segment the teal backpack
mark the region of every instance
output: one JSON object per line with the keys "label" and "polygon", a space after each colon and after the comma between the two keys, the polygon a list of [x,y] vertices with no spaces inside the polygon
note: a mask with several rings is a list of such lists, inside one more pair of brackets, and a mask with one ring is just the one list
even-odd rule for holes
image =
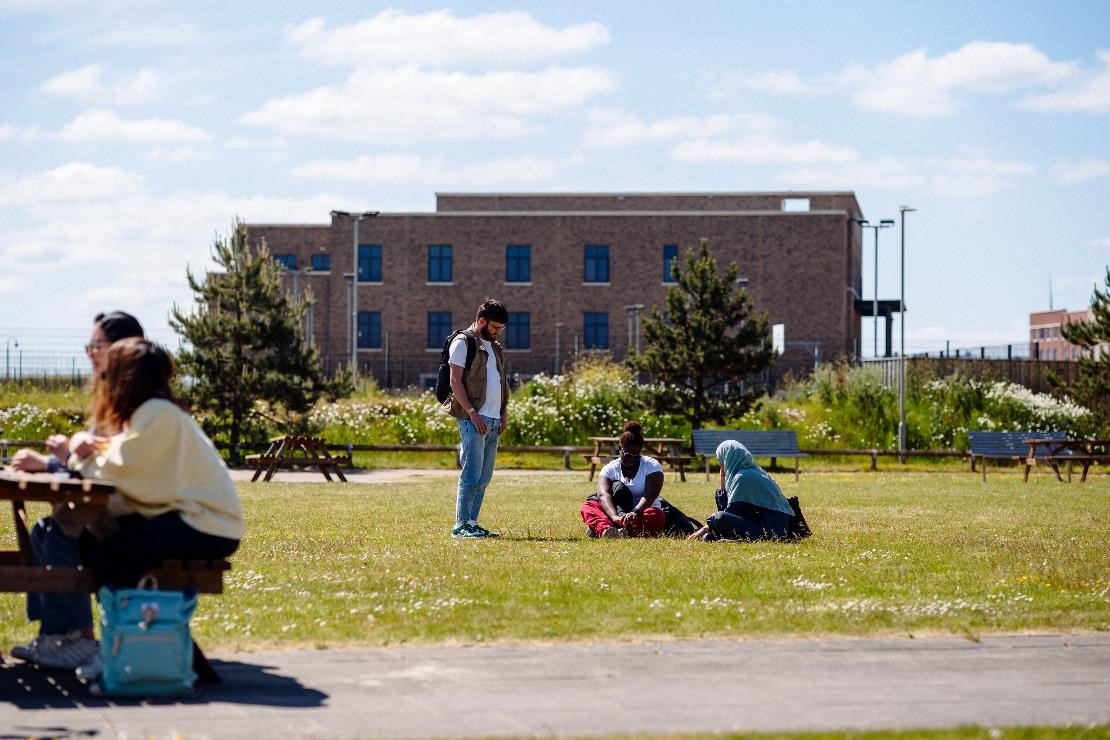
{"label": "teal backpack", "polygon": [[101,588],[98,594],[101,626],[100,654],[103,666],[100,678],[100,688],[104,696],[139,697],[191,694],[196,678],[192,667],[193,645],[188,623],[197,605],[197,593],[193,588],[184,591],[157,591],[157,581],[151,576],[145,576],[135,589],[117,589]]}

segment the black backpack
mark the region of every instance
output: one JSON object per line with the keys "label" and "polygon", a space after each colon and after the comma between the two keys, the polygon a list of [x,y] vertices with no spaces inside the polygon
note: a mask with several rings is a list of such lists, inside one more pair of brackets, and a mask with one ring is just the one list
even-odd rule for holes
{"label": "black backpack", "polygon": [[461,333],[467,341],[467,349],[465,366],[464,370],[469,370],[477,350],[476,341],[473,336],[462,330],[452,332],[446,339],[441,354],[440,363],[438,369],[435,391],[437,399],[442,404],[453,393],[450,384],[450,365],[449,360],[450,346],[454,339]]}

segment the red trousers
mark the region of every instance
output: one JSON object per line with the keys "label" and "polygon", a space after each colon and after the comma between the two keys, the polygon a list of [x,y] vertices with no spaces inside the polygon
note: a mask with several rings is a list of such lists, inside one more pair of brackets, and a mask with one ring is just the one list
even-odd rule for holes
{"label": "red trousers", "polygon": [[[641,514],[638,521],[627,529],[629,536],[658,536],[662,531],[665,524],[665,516],[661,509],[653,507],[647,507]],[[600,536],[613,525],[598,501],[588,500],[579,508],[583,520],[594,533]]]}

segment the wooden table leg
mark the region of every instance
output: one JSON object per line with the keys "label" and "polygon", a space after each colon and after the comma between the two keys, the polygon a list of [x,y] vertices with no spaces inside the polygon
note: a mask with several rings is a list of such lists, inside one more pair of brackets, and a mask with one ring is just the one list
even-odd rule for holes
{"label": "wooden table leg", "polygon": [[27,523],[27,519],[24,501],[12,501],[13,515],[18,545],[22,560],[23,565],[32,565],[34,562]]}

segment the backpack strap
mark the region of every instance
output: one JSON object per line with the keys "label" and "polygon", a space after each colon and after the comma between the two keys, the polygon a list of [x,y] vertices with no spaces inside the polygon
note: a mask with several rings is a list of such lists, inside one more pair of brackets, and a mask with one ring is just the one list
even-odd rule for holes
{"label": "backpack strap", "polygon": [[467,350],[464,370],[469,370],[472,364],[477,351],[477,341],[474,335],[468,330],[456,330],[449,335],[446,339],[441,354],[441,364],[449,363],[450,347],[457,336],[462,335],[465,339],[467,343]]}

